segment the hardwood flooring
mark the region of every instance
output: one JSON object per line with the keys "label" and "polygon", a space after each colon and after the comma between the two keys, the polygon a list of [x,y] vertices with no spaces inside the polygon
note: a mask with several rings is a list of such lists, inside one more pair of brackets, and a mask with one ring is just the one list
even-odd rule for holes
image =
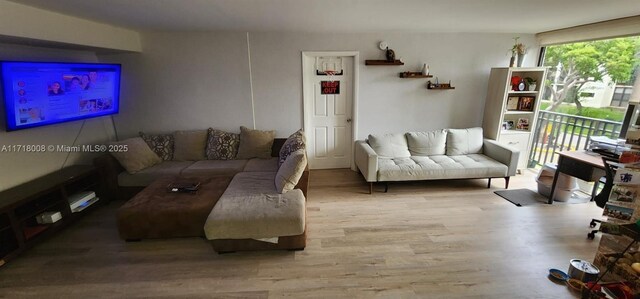
{"label": "hardwood flooring", "polygon": [[[280,297],[299,298],[579,298],[566,287],[547,280],[547,269],[553,267],[566,270],[570,258],[593,259],[600,237],[592,241],[586,238],[590,219],[601,215],[602,211],[594,203],[517,207],[492,193],[504,187],[504,180],[494,180],[491,190],[486,188],[486,180],[440,181],[390,184],[389,193],[382,193],[383,186],[376,186],[374,195],[368,195],[368,186],[359,174],[348,170],[324,170],[311,172],[308,205],[308,247],[303,251],[249,252],[217,255],[204,239],[194,238],[159,240],[125,243],[119,239],[115,223],[115,211],[121,202],[114,202],[101,208],[0,268],[0,298],[276,298]],[[510,189],[523,188],[535,189],[534,173],[526,171],[511,180]]]}

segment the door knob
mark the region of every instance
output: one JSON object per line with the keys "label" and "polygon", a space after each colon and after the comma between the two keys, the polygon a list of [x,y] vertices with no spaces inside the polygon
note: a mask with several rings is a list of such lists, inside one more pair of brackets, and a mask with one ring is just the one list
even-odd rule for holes
{"label": "door knob", "polygon": [[350,118],[349,117],[346,121],[349,123],[351,123],[352,119]]}

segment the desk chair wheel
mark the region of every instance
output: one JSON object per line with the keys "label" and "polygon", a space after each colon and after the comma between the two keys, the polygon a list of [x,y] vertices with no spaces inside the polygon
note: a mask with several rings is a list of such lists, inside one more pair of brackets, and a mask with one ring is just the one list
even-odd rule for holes
{"label": "desk chair wheel", "polygon": [[589,240],[593,240],[595,237],[595,233],[598,231],[593,231],[589,233],[588,233],[587,237]]}
{"label": "desk chair wheel", "polygon": [[594,226],[595,228],[596,224],[595,220],[592,220],[589,225],[592,229]]}

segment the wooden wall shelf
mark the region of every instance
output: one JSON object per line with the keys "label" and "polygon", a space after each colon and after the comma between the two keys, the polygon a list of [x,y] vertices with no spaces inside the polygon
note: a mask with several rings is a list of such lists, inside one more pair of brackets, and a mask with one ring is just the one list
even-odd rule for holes
{"label": "wooden wall shelf", "polygon": [[400,78],[429,78],[434,77],[431,75],[425,75],[420,72],[402,72],[398,74]]}
{"label": "wooden wall shelf", "polygon": [[427,85],[427,89],[447,90],[455,89],[455,87],[451,86],[450,83],[433,84],[431,81],[428,81]]}
{"label": "wooden wall shelf", "polygon": [[365,60],[365,65],[382,65],[380,66],[387,65],[404,65],[404,63],[399,60],[390,61],[384,60]]}

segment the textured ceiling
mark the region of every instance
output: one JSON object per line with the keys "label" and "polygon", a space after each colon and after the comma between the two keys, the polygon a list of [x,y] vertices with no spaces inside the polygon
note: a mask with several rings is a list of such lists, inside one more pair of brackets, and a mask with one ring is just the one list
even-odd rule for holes
{"label": "textured ceiling", "polygon": [[640,0],[542,0],[536,1],[508,0],[305,0],[92,0],[12,0],[14,2],[123,27],[141,30],[194,31],[226,30],[231,31],[350,32],[403,31],[436,32],[502,32],[535,33],[640,14]]}

